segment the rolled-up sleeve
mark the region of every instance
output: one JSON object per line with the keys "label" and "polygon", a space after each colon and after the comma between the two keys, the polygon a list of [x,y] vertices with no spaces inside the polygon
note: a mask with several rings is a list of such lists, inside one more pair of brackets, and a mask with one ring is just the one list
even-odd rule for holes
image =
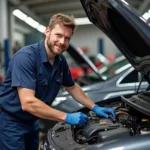
{"label": "rolled-up sleeve", "polygon": [[36,72],[35,61],[34,57],[31,57],[33,56],[26,53],[18,53],[18,54],[14,56],[12,64],[12,82],[11,86],[14,87],[22,87],[30,89],[35,90],[36,86]]}

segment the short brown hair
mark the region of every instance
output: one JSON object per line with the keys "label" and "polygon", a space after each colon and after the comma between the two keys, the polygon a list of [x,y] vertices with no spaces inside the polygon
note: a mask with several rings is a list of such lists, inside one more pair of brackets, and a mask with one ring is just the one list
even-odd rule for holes
{"label": "short brown hair", "polygon": [[76,26],[74,16],[71,16],[60,13],[53,15],[50,20],[49,24],[49,28],[52,29],[53,29],[56,24],[63,25],[68,27],[72,29],[73,33],[74,33],[75,28],[76,30]]}

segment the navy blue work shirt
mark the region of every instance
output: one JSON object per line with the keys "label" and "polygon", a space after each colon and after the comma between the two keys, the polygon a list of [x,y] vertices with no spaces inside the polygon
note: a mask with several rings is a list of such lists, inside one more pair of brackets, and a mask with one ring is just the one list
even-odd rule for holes
{"label": "navy blue work shirt", "polygon": [[5,79],[0,89],[0,107],[12,114],[18,118],[25,120],[32,120],[32,121],[37,119],[37,117],[27,112],[22,110],[17,90],[17,87],[22,87],[30,89],[35,91],[35,97],[36,97],[45,103],[51,105],[51,104],[57,95],[60,89],[61,85],[69,87],[74,85],[74,82],[70,73],[65,57],[61,54],[55,57],[55,60],[53,66],[50,64],[48,58],[44,44],[44,41],[41,41],[41,42],[31,45],[22,48],[15,54],[10,62],[9,67],[7,71]]}

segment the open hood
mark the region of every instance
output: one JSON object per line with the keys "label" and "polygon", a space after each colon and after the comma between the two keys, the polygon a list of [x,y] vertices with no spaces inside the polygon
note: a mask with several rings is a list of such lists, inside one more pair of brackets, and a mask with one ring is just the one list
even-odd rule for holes
{"label": "open hood", "polygon": [[135,69],[143,74],[149,83],[150,83],[150,79],[149,75],[150,69],[150,28],[149,26],[144,19],[137,14],[125,1],[121,0],[80,0],[87,15],[90,21],[94,24],[110,38],[115,44],[122,53],[125,56]]}
{"label": "open hood", "polygon": [[93,70],[101,80],[103,80],[100,75],[97,68],[96,67],[93,63],[86,55],[87,54],[83,54],[85,53],[79,48],[74,47],[72,44],[70,44],[67,50],[67,51],[74,60],[82,67],[85,72],[87,72],[85,71],[89,68]]}

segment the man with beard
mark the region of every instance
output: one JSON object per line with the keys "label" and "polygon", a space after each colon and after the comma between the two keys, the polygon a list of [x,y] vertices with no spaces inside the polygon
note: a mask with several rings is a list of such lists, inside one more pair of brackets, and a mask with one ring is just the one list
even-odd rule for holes
{"label": "man with beard", "polygon": [[92,110],[98,115],[108,118],[108,113],[112,114],[115,118],[115,114],[113,110],[108,108],[102,108],[92,102],[85,94],[82,90],[73,80],[70,73],[66,60],[62,54],[69,46],[69,42],[72,36],[76,26],[74,21],[74,17],[71,17],[60,13],[53,16],[50,21],[49,25],[46,29],[46,36],[45,40],[38,43],[21,48],[13,57],[9,65],[5,79],[1,87],[0,92],[0,150],[38,150],[39,136],[39,125],[38,118],[40,118],[58,121],[62,121],[72,125],[79,125],[81,126],[87,123],[88,117],[84,114],[80,112],[76,113],[67,113],[54,109],[50,106],[53,101],[58,93],[61,85],[63,85],[72,97],[77,101]]}

